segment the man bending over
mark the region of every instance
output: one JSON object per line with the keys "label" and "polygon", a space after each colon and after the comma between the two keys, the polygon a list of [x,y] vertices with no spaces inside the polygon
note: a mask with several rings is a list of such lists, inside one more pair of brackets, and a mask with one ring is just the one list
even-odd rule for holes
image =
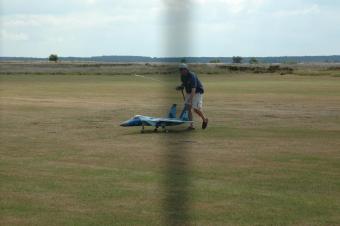
{"label": "man bending over", "polygon": [[[200,116],[203,122],[202,123],[202,129],[206,129],[208,124],[208,119],[204,114],[202,110],[203,102],[203,95],[204,91],[202,83],[200,81],[195,74],[196,73],[191,72],[186,64],[181,64],[179,68],[180,69],[181,79],[182,84],[175,89],[177,90],[181,90],[185,89],[186,92],[185,103],[189,111],[189,118],[191,122],[193,120],[192,109],[193,109],[196,114]],[[194,130],[195,129],[193,123],[191,123],[188,129],[190,130]]]}

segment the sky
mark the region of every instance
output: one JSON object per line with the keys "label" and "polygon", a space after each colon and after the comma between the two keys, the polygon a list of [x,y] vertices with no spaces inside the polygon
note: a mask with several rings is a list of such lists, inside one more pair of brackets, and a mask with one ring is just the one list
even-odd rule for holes
{"label": "sky", "polygon": [[189,56],[209,56],[213,57],[244,56],[291,56],[314,55],[340,55],[340,0],[334,0],[123,0],[0,0],[0,56],[45,57],[53,53],[63,56],[75,56],[128,55],[163,57],[176,56],[180,57]]}

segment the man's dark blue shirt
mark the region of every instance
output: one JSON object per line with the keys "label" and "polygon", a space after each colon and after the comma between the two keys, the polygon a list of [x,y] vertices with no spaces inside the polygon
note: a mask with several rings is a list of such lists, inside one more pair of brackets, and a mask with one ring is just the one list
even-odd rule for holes
{"label": "man's dark blue shirt", "polygon": [[184,87],[186,91],[186,93],[191,93],[192,89],[192,88],[196,88],[196,93],[200,93],[202,94],[204,93],[204,89],[202,84],[195,74],[195,73],[192,72],[190,70],[187,75],[183,76],[182,74],[181,78],[182,84]]}

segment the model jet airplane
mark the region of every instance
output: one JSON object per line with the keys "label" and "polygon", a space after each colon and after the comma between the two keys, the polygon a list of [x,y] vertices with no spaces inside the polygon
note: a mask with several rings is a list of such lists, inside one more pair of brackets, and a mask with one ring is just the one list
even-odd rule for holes
{"label": "model jet airplane", "polygon": [[157,132],[159,127],[161,127],[165,132],[169,131],[165,128],[168,126],[175,126],[180,125],[186,123],[190,123],[193,121],[189,121],[189,113],[186,107],[185,106],[179,118],[176,118],[176,104],[173,104],[166,118],[159,118],[140,115],[137,115],[130,119],[122,123],[123,124],[119,125],[125,127],[142,126],[141,133],[144,133],[144,127],[147,126],[153,126],[155,127],[154,131]]}

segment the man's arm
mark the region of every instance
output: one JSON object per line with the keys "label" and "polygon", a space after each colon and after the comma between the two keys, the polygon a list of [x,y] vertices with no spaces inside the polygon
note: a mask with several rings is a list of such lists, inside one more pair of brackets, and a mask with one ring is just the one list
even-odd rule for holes
{"label": "man's arm", "polygon": [[176,90],[180,91],[178,90],[183,90],[185,86],[185,82],[183,76],[181,76],[181,85],[177,86],[176,89]]}
{"label": "man's arm", "polygon": [[176,89],[177,91],[185,89],[184,88],[184,84],[182,84],[176,87]]}

